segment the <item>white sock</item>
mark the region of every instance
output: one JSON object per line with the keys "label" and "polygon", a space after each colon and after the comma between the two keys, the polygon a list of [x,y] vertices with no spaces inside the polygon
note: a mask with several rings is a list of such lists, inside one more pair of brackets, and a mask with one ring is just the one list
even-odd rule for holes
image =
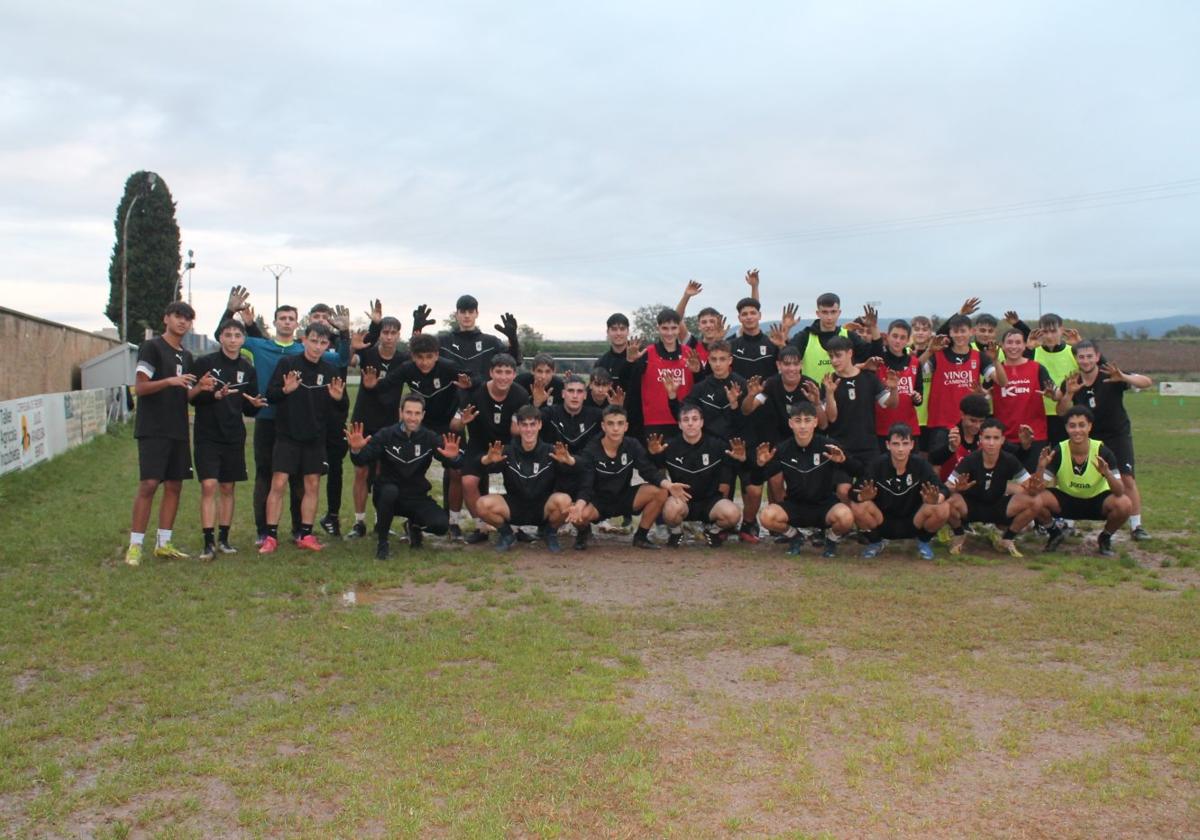
{"label": "white sock", "polygon": [[1141,526],[1141,518],[1142,518],[1140,514],[1134,514],[1129,517],[1129,524],[1131,529],[1135,529]]}
{"label": "white sock", "polygon": [[455,511],[451,510],[449,513],[449,521],[451,525],[457,525],[461,524],[462,516],[462,511]]}
{"label": "white sock", "polygon": [[166,545],[170,542],[173,531],[171,530],[158,529],[156,536],[156,547],[160,548]]}
{"label": "white sock", "polygon": [[668,526],[668,534],[682,534],[683,530],[681,526]]}
{"label": "white sock", "polygon": [[366,512],[355,512],[355,522],[356,524],[361,522],[365,524]]}
{"label": "white sock", "polygon": [[798,535],[798,531],[795,527],[789,526],[787,530],[783,532],[783,536],[794,539]]}
{"label": "white sock", "polygon": [[130,532],[130,546],[143,546],[145,534],[140,532]]}

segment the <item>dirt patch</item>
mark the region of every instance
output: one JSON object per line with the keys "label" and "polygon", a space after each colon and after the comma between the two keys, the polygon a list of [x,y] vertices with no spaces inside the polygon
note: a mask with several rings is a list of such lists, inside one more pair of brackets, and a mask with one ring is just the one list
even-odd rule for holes
{"label": "dirt patch", "polygon": [[432,612],[447,611],[464,616],[483,604],[484,596],[479,592],[473,592],[460,585],[441,581],[419,584],[410,582],[398,587],[358,589],[342,593],[342,603],[348,607],[361,606],[368,607],[380,615],[422,616]]}
{"label": "dirt patch", "polygon": [[73,813],[63,827],[63,835],[70,837],[94,837],[102,834],[118,836],[124,828],[130,837],[156,836],[159,829],[169,826],[173,832],[206,837],[240,838],[250,836],[238,825],[239,799],[227,782],[213,778],[198,779],[187,791],[162,791],[135,796],[120,804],[107,806],[103,810],[85,811]]}

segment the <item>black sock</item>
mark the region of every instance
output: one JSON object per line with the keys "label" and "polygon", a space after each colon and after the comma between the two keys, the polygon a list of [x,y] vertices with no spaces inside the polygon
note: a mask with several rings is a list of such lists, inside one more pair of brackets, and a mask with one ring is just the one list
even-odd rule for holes
{"label": "black sock", "polygon": [[961,526],[952,527],[952,531],[955,536],[961,536],[965,534],[965,527],[960,525]]}
{"label": "black sock", "polygon": [[639,526],[636,530],[634,536],[634,540],[648,540],[648,529]]}
{"label": "black sock", "polygon": [[928,543],[934,535],[934,533],[924,529],[917,529],[917,541],[924,543]]}
{"label": "black sock", "polygon": [[1053,520],[1052,523],[1047,529],[1048,536],[1057,537],[1062,533],[1062,530]]}
{"label": "black sock", "polygon": [[310,523],[301,523],[298,533],[298,538],[301,539],[312,534],[313,530],[313,525]]}
{"label": "black sock", "polygon": [[221,525],[218,529],[218,536],[221,543],[228,543],[230,527],[229,525]]}
{"label": "black sock", "polygon": [[214,528],[203,528],[203,538],[205,547],[214,545]]}
{"label": "black sock", "polygon": [[1007,540],[1011,540],[1015,539],[1016,535],[1014,531],[1010,528],[1006,528],[1002,534],[1002,539]]}
{"label": "black sock", "polygon": [[268,524],[266,527],[266,535],[272,538],[278,539],[278,526]]}
{"label": "black sock", "polygon": [[1102,530],[1099,537],[1111,540],[1113,536],[1113,533],[1106,530]]}
{"label": "black sock", "polygon": [[497,528],[498,533],[503,536],[507,537],[511,537],[513,534],[513,530],[511,524],[506,522],[501,526]]}
{"label": "black sock", "polygon": [[881,529],[878,528],[872,529],[867,532],[867,536],[871,543],[879,543],[883,541]]}

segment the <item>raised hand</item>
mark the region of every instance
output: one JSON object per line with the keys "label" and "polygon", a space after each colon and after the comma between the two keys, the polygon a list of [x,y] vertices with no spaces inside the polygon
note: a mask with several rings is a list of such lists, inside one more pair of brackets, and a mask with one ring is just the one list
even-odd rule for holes
{"label": "raised hand", "polygon": [[248,302],[242,305],[241,316],[244,324],[250,324],[255,322],[257,317],[254,309]]}
{"label": "raised hand", "polygon": [[953,475],[954,481],[952,488],[957,493],[964,493],[975,486],[977,482],[972,479],[967,475],[955,472]]}
{"label": "raised hand", "polygon": [[213,398],[216,400],[221,400],[228,396],[231,392],[228,384],[226,383],[221,386],[220,388],[213,391]]}
{"label": "raised hand", "polygon": [[858,500],[861,502],[867,502],[875,499],[878,492],[875,482],[872,480],[866,480],[861,486],[858,491]]}
{"label": "raised hand", "polygon": [[499,324],[494,325],[495,329],[509,339],[510,343],[515,343],[518,338],[518,326],[516,318],[510,313],[506,312],[502,316]]}
{"label": "raised hand", "polygon": [[614,405],[623,406],[625,401],[626,395],[624,389],[617,385],[613,385],[610,390],[608,399],[610,404]]}
{"label": "raised hand", "polygon": [[675,400],[678,394],[679,384],[672,376],[666,376],[661,382],[667,394],[668,400]]}
{"label": "raised hand", "polygon": [[207,372],[195,383],[202,391],[211,392],[217,389],[217,380],[212,376],[211,372]]}
{"label": "raised hand", "polygon": [[821,404],[821,400],[819,386],[813,381],[809,379],[804,379],[801,383],[801,390],[807,400],[819,407]]}
{"label": "raised hand", "polygon": [[1028,334],[1026,341],[1026,349],[1031,350],[1036,349],[1040,344],[1044,331],[1040,328],[1035,328]]}
{"label": "raised hand", "polygon": [[662,453],[668,446],[664,444],[662,434],[653,433],[647,436],[647,452],[652,455],[657,455]]}
{"label": "raised hand", "polygon": [[367,443],[371,440],[371,436],[364,436],[364,424],[360,422],[350,424],[345,432],[345,436],[350,449],[356,452],[365,447]]}
{"label": "raised hand", "polygon": [[506,460],[506,456],[503,451],[503,443],[500,441],[494,441],[489,444],[487,452],[481,457],[481,463],[488,465],[498,463],[501,461]]}
{"label": "raised hand", "polygon": [[381,300],[377,299],[368,302],[368,308],[364,314],[370,319],[372,323],[379,323],[383,316]]}
{"label": "raised hand", "polygon": [[298,370],[290,370],[283,377],[282,389],[285,394],[289,394],[294,392],[300,387],[301,381],[301,376]]}
{"label": "raised hand", "polygon": [[350,319],[350,312],[347,306],[338,304],[334,308],[334,313],[330,319],[330,323],[340,332],[345,332],[349,329]]}
{"label": "raised hand", "polygon": [[702,362],[699,353],[684,344],[682,351],[686,366],[693,375],[698,374],[702,367]]}
{"label": "raised hand", "polygon": [[626,352],[626,358],[628,362],[635,362],[644,352],[642,348],[643,340],[637,337],[632,337],[628,340]]}
{"label": "raised hand", "polygon": [[950,346],[951,340],[949,336],[944,334],[939,334],[932,337],[930,343],[930,347],[936,351],[942,350]]}
{"label": "raised hand", "polygon": [[249,292],[244,286],[236,285],[231,288],[227,303],[226,309],[230,312],[237,312],[242,310],[247,304]]}
{"label": "raised hand", "polygon": [[267,401],[265,397],[248,393],[244,393],[242,398],[256,408],[261,408],[267,406]]}
{"label": "raised hand", "polygon": [[952,453],[956,452],[962,441],[961,433],[958,427],[954,426],[949,429],[947,442],[949,450]]}
{"label": "raised hand", "polygon": [[846,461],[847,457],[844,451],[840,446],[833,444],[828,444],[825,446],[827,458],[834,463],[843,463]]}
{"label": "raised hand", "polygon": [[363,367],[360,384],[363,388],[369,390],[373,389],[377,386],[379,377],[377,368],[371,366]]}
{"label": "raised hand", "polygon": [[756,267],[747,271],[744,280],[752,289],[758,286],[759,282],[759,271]]}
{"label": "raised hand", "polygon": [[729,330],[728,323],[724,315],[718,315],[718,320],[717,327],[719,330],[722,337],[728,334]]}
{"label": "raised hand", "polygon": [[1104,458],[1097,454],[1094,464],[1101,474],[1107,477],[1112,472],[1111,468]]}
{"label": "raised hand", "polygon": [[756,397],[764,391],[764,382],[761,376],[755,375],[750,378],[747,383],[747,397],[750,398]]}
{"label": "raised hand", "polygon": [[1045,446],[1039,455],[1037,468],[1039,473],[1044,471],[1053,460],[1056,451],[1055,447],[1049,446]]}
{"label": "raised hand", "polygon": [[960,308],[959,313],[968,316],[972,314],[978,310],[981,303],[981,299],[977,297],[971,297],[966,299]]}
{"label": "raised hand", "polygon": [[743,439],[734,437],[730,439],[730,449],[724,451],[726,455],[740,462],[745,462],[747,456],[746,445]]}
{"label": "raised hand", "polygon": [[702,284],[694,280],[689,280],[684,291],[684,296],[688,298],[694,297],[702,292]]}
{"label": "raised hand", "polygon": [[839,382],[839,378],[834,372],[828,372],[823,378],[823,384],[827,393],[837,389]]}
{"label": "raised hand", "polygon": [[351,335],[351,348],[353,352],[358,352],[365,349],[369,346],[366,340],[368,333],[364,330],[354,331]]}
{"label": "raised hand", "polygon": [[329,395],[333,400],[337,401],[341,400],[345,392],[345,380],[339,377],[334,377],[327,386]]}
{"label": "raised hand", "polygon": [[431,313],[431,308],[425,304],[420,304],[412,311],[413,321],[412,335],[421,333],[424,327],[435,324],[435,320],[430,317]]}
{"label": "raised hand", "polygon": [[1034,440],[1034,432],[1031,426],[1027,424],[1020,424],[1018,431],[1018,436],[1022,449],[1030,449]]}
{"label": "raised hand", "polygon": [[534,407],[540,407],[544,405],[549,398],[549,394],[545,385],[534,381],[531,387],[531,394]]}
{"label": "raised hand", "polygon": [[1031,474],[1021,486],[1026,493],[1030,495],[1036,495],[1045,489],[1045,481],[1039,470],[1038,474]]}
{"label": "raised hand", "polygon": [[924,482],[921,487],[921,493],[922,499],[925,504],[934,505],[939,504],[942,500],[941,492],[938,486],[931,482]]}
{"label": "raised hand", "polygon": [[772,344],[779,348],[783,348],[787,342],[787,331],[783,324],[776,324],[769,329],[768,334],[768,338]]}
{"label": "raised hand", "polygon": [[554,446],[551,452],[551,456],[555,461],[565,464],[569,466],[575,463],[574,457],[570,452],[566,444],[562,441],[557,441]]}
{"label": "raised hand", "polygon": [[1065,343],[1072,346],[1080,342],[1082,339],[1081,335],[1077,329],[1071,328],[1063,330],[1062,336]]}
{"label": "raised hand", "polygon": [[473,384],[470,375],[465,372],[461,372],[456,377],[454,384],[461,389],[466,390],[471,388]]}
{"label": "raised hand", "polygon": [[1077,371],[1069,376],[1064,383],[1066,394],[1073,398],[1084,386],[1083,378],[1081,373]]}
{"label": "raised hand", "polygon": [[874,306],[868,304],[863,307],[863,314],[860,321],[870,330],[876,329],[878,324],[878,313]]}
{"label": "raised hand", "polygon": [[1014,326],[1021,320],[1017,312],[1013,310],[1004,311],[1004,319],[1010,326]]}
{"label": "raised hand", "polygon": [[870,371],[875,371],[884,364],[882,357],[873,356],[863,362],[858,366],[862,369]]}
{"label": "raised hand", "polygon": [[735,408],[740,405],[740,400],[742,392],[741,387],[735,380],[728,385],[724,389],[730,406]]}
{"label": "raised hand", "polygon": [[1107,363],[1100,366],[1100,370],[1106,377],[1108,382],[1116,383],[1120,383],[1125,381],[1124,377],[1125,375],[1115,363]]}
{"label": "raised hand", "polygon": [[789,303],[784,306],[779,324],[784,327],[785,334],[790,331],[793,326],[797,323],[798,307],[795,303]]}
{"label": "raised hand", "polygon": [[686,502],[692,498],[690,492],[690,485],[682,483],[672,482],[667,482],[667,489],[669,495],[681,501]]}
{"label": "raised hand", "polygon": [[453,459],[458,456],[460,449],[460,440],[459,436],[453,433],[447,433],[442,435],[443,446],[437,451],[448,459]]}
{"label": "raised hand", "polygon": [[982,350],[993,360],[998,363],[1003,363],[1003,354],[995,340],[984,343]]}
{"label": "raised hand", "polygon": [[894,390],[898,388],[899,384],[899,376],[897,371],[890,369],[887,372],[885,379],[885,387],[890,390]]}
{"label": "raised hand", "polygon": [[470,424],[478,415],[478,410],[473,404],[469,404],[459,411],[459,415],[462,423],[465,425]]}
{"label": "raised hand", "polygon": [[764,466],[774,458],[777,450],[768,442],[763,442],[756,448],[756,464],[761,467]]}

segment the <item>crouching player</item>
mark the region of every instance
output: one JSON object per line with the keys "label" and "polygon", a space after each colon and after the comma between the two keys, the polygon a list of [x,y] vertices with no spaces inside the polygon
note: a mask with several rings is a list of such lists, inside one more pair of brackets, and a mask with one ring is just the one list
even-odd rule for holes
{"label": "crouching player", "polygon": [[507,447],[500,441],[493,441],[479,461],[479,466],[488,473],[502,472],[505,491],[504,495],[490,493],[480,497],[477,503],[477,511],[482,520],[497,529],[499,536],[496,546],[497,551],[507,551],[517,542],[513,526],[537,526],[550,551],[558,552],[560,548],[557,536],[558,529],[565,523],[572,499],[565,493],[556,491],[556,486],[576,467],[576,459],[561,441],[552,446],[539,440],[542,424],[540,410],[532,405],[524,405],[516,413],[517,437]]}
{"label": "crouching player", "polygon": [[664,443],[661,435],[653,434],[648,437],[647,449],[656,466],[666,469],[669,478],[684,489],[684,493],[669,496],[663,506],[662,517],[669,530],[667,547],[676,548],[682,543],[682,524],[685,520],[705,523],[705,541],[711,547],[719,546],[740,521],[741,513],[736,504],[727,497],[735,474],[735,469],[746,460],[745,443],[736,437],[727,443],[722,439],[705,433],[703,412],[697,403],[687,402],[679,410],[679,434]]}
{"label": "crouching player", "polygon": [[889,540],[916,538],[919,557],[928,560],[934,559],[931,538],[948,521],[949,509],[944,488],[930,463],[922,458],[913,458],[913,432],[907,424],[897,423],[888,430],[887,453],[881,456],[865,470],[863,483],[850,494],[858,500],[851,505],[858,527],[868,533],[870,543],[863,552],[863,558],[875,558],[882,552]]}
{"label": "crouching player", "polygon": [[1043,450],[1039,465],[1049,489],[1043,491],[1040,496],[1043,509],[1040,520],[1048,529],[1049,538],[1044,550],[1053,552],[1062,542],[1066,535],[1056,522],[1050,525],[1052,515],[1075,520],[1099,520],[1106,523],[1098,538],[1098,553],[1102,556],[1115,556],[1111,538],[1127,521],[1132,511],[1132,502],[1126,491],[1120,472],[1112,466],[1119,462],[1112,450],[1090,436],[1094,423],[1094,416],[1088,407],[1076,406],[1066,411],[1064,418],[1067,440]]}
{"label": "crouching player", "polygon": [[[645,449],[637,440],[627,437],[628,420],[625,408],[611,405],[604,409],[602,420],[602,436],[591,441],[580,454],[581,477],[579,495],[570,509],[567,521],[576,526],[577,534],[574,547],[577,551],[586,549],[592,523],[614,517],[640,514],[640,520],[632,541],[633,546],[642,549],[657,550],[661,547],[650,540],[648,535],[669,494],[686,502],[686,488],[663,476],[650,459]],[[634,487],[631,482],[634,468],[647,483]]]}
{"label": "crouching player", "polygon": [[352,463],[363,467],[379,462],[379,470],[374,482],[373,501],[376,511],[377,559],[386,560],[391,555],[388,540],[392,520],[397,515],[407,517],[407,530],[410,549],[416,549],[422,546],[422,531],[427,530],[437,535],[445,535],[449,527],[449,516],[429,494],[432,487],[425,476],[435,457],[446,469],[459,469],[462,461],[457,434],[448,433],[441,436],[421,425],[425,414],[425,400],[421,395],[410,392],[403,397],[400,406],[400,422],[386,427],[371,436],[364,435],[362,423],[354,423],[346,433]]}
{"label": "crouching player", "polygon": [[829,438],[816,433],[819,421],[817,407],[806,399],[788,407],[788,424],[793,436],[775,448],[769,443],[760,444],[756,454],[758,464],[763,467],[772,488],[771,496],[782,500],[768,505],[761,513],[761,522],[769,531],[792,538],[788,554],[799,555],[805,539],[796,528],[824,529],[825,534],[823,557],[836,557],[837,541],[854,526],[854,515],[850,507],[838,500],[839,489],[843,495],[850,491],[850,479],[844,471],[847,460],[845,453]]}
{"label": "crouching player", "polygon": [[1015,455],[1005,450],[1005,424],[998,419],[990,418],[983,421],[979,435],[979,448],[958,462],[946,483],[952,494],[949,499],[949,523],[954,533],[949,550],[951,555],[959,555],[966,539],[965,526],[974,522],[993,524],[1004,529],[997,547],[1014,557],[1023,557],[1013,541],[1040,513],[1039,495],[1044,486],[1041,476],[1031,476]]}

